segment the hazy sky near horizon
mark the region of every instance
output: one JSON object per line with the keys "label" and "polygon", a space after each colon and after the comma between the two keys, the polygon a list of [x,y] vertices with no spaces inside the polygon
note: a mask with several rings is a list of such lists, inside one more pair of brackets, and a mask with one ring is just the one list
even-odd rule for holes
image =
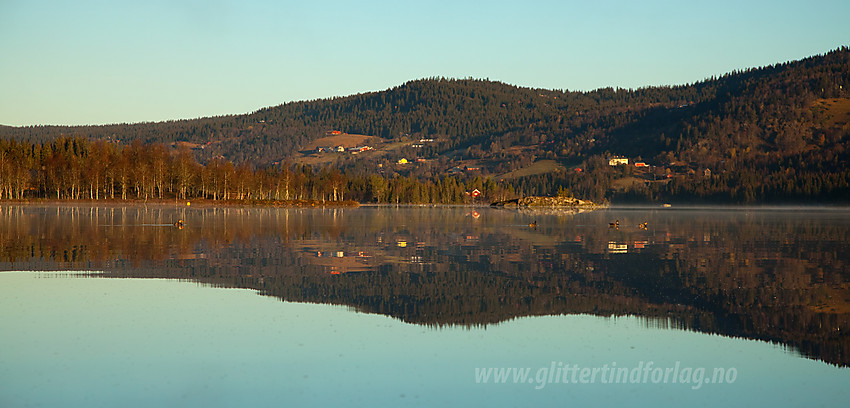
{"label": "hazy sky near horizon", "polygon": [[244,113],[290,101],[324,98],[387,89],[414,79],[437,76],[487,78],[521,86],[555,89],[588,90],[609,86],[627,88],[691,83],[734,70],[805,58],[850,44],[850,0],[773,1],[721,0],[710,2],[666,1],[467,1],[461,0],[420,2],[313,0],[309,1],[153,0],[140,1],[106,0],[0,0],[0,125],[131,123]]}

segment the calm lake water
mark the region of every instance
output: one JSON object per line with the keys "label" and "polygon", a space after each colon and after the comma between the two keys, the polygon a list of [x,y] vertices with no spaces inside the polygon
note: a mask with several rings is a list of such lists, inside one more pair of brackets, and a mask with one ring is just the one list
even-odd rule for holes
{"label": "calm lake water", "polygon": [[[0,206],[0,407],[187,406],[614,406],[845,406],[850,389],[850,212],[837,209],[614,209],[576,214],[456,207],[323,209],[24,206]],[[186,223],[182,229],[172,226],[180,218]]]}

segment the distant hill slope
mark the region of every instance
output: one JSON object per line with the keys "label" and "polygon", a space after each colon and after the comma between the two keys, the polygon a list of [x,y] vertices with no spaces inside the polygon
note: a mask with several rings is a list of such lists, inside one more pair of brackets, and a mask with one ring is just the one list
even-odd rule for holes
{"label": "distant hill slope", "polygon": [[556,137],[569,138],[590,126],[602,128],[626,114],[660,106],[672,106],[704,99],[697,91],[705,86],[662,88],[648,88],[635,91],[604,89],[587,93],[529,89],[483,80],[434,78],[412,81],[385,91],[361,94],[340,98],[290,103],[263,109],[250,114],[164,122],[95,126],[43,126],[0,129],[0,136],[39,141],[49,140],[63,135],[169,143],[181,141],[202,144],[211,143],[213,152],[238,162],[244,161],[267,162],[291,156],[299,149],[334,128],[352,134],[373,135],[388,139],[404,136],[436,138],[441,140],[440,150],[444,151],[497,141],[504,147],[527,143],[530,137],[551,134]]}
{"label": "distant hill slope", "polygon": [[660,166],[683,165],[695,170],[712,169],[715,175],[750,169],[757,173],[775,172],[780,168],[793,168],[798,172],[836,172],[848,162],[850,94],[850,49],[843,47],[829,53],[796,61],[731,73],[688,85],[653,87],[630,90],[606,88],[589,92],[531,89],[486,80],[431,78],[412,81],[387,90],[329,99],[288,103],[247,114],[155,123],[65,127],[0,127],[0,137],[44,141],[68,134],[91,138],[166,143],[187,142],[199,146],[194,150],[201,161],[220,156],[237,163],[250,162],[259,165],[296,158],[331,130],[398,141],[433,139],[432,143],[335,163],[360,169],[375,168],[363,160],[429,159],[434,163],[429,171],[443,171],[453,166],[452,161],[471,159],[483,165],[483,174],[504,174],[543,159],[564,163],[601,162],[616,154]]}

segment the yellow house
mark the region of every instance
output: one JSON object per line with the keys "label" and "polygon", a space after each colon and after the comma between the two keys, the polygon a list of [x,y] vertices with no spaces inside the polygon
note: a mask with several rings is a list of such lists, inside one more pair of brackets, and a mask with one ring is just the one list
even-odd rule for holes
{"label": "yellow house", "polygon": [[406,158],[403,158],[399,159],[397,163],[400,164],[405,164],[409,163],[407,159]]}

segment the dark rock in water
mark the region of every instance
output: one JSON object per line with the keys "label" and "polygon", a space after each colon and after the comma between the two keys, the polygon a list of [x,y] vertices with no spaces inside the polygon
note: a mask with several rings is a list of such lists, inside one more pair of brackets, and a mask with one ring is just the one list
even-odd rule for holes
{"label": "dark rock in water", "polygon": [[525,207],[569,207],[592,208],[598,208],[603,206],[587,200],[582,200],[571,197],[547,197],[531,196],[517,199],[495,202],[491,204],[491,206],[502,207],[508,206]]}

